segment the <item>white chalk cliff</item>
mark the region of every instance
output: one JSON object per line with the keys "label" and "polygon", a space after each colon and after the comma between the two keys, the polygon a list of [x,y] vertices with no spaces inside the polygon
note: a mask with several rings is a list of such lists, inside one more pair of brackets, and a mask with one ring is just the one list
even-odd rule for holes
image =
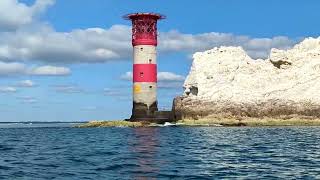
{"label": "white chalk cliff", "polygon": [[303,116],[320,117],[320,37],[318,38],[308,38],[296,45],[291,50],[284,50],[272,49],[269,58],[264,60],[260,59],[255,60],[249,57],[241,47],[224,47],[216,48],[203,52],[198,52],[193,55],[193,63],[190,72],[185,81],[184,86],[185,90],[184,95],[175,99],[174,108],[183,117],[198,117],[209,116],[215,114],[223,114],[235,116],[263,117],[286,116],[290,116],[294,115]]}

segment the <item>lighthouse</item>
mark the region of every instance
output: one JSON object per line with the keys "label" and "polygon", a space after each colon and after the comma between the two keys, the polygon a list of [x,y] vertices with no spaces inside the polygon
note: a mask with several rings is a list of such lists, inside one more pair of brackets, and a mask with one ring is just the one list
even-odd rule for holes
{"label": "lighthouse", "polygon": [[165,16],[159,14],[151,13],[136,13],[132,14],[127,14],[124,18],[132,21],[132,35],[133,57],[133,103],[131,121],[138,121],[153,120],[159,118],[160,112],[158,111],[157,94],[157,53],[156,49],[157,45],[157,21],[165,18]]}

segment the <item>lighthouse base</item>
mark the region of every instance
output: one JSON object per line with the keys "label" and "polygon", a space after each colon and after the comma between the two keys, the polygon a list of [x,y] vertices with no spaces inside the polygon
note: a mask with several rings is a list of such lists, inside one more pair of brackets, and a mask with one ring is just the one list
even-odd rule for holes
{"label": "lighthouse base", "polygon": [[158,111],[157,104],[157,102],[153,103],[152,105],[148,107],[146,104],[142,103],[138,103],[134,102],[133,105],[132,115],[128,121],[137,122],[146,121],[144,122],[157,123],[162,123],[169,122],[173,121],[173,118],[172,111]]}

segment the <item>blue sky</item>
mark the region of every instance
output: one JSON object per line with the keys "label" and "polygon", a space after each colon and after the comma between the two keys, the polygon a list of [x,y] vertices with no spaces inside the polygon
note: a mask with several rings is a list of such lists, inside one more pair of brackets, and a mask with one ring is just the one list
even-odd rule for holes
{"label": "blue sky", "polygon": [[312,0],[305,1],[299,0],[202,0],[196,1],[142,0],[138,1],[126,0],[36,0],[0,0],[0,7],[0,121],[75,121],[117,119],[121,119],[129,117],[131,113],[131,89],[130,72],[132,66],[130,36],[130,22],[120,18],[125,14],[133,12],[158,12],[166,15],[167,19],[159,22],[160,39],[158,61],[159,81],[159,108],[170,108],[173,97],[183,93],[182,85],[192,63],[192,54],[197,51],[201,51],[223,45],[242,46],[253,58],[266,58],[271,48],[288,49],[305,37],[311,36],[315,37],[319,36],[320,16],[318,9],[320,1]]}

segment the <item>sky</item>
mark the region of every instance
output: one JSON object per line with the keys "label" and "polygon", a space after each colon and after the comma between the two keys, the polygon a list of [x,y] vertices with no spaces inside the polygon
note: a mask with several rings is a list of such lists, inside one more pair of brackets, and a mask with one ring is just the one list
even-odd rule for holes
{"label": "sky", "polygon": [[158,57],[158,78],[159,82],[158,97],[159,109],[170,109],[174,97],[183,94],[183,83],[192,63],[192,56],[194,52],[206,50],[221,46],[241,46],[253,58],[267,58],[271,48],[289,49],[305,37],[319,37],[320,17],[320,1],[316,0],[258,0],[200,0],[196,1],[176,0],[135,0],[34,0],[0,0],[0,122],[15,121],[77,121],[100,120],[118,120],[130,117],[132,105],[131,81],[132,61],[131,32],[131,23],[121,18],[125,14],[137,12],[156,12],[166,15],[167,19],[160,21],[158,25],[159,34]]}

